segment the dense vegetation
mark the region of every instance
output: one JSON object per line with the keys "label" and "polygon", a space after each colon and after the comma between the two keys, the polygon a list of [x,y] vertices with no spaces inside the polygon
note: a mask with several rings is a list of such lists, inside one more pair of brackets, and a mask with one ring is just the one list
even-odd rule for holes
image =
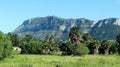
{"label": "dense vegetation", "polygon": [[58,42],[55,42],[54,40],[54,36],[52,35],[46,35],[46,39],[44,40],[40,40],[40,41],[35,38],[31,35],[25,35],[25,36],[21,41],[19,38],[16,34],[10,34],[9,32],[9,36],[10,35],[13,46],[17,46],[21,48],[22,49],[21,54],[50,54],[61,53],[61,55],[78,55],[93,54],[105,54],[105,55],[109,54],[120,53],[120,45],[119,47],[120,41],[119,42],[120,38],[120,35],[116,35],[116,41],[114,41],[107,39],[101,40],[100,38],[96,37],[95,38],[90,35],[89,33],[83,34],[81,32],[80,28],[75,26],[71,28],[68,34],[68,39],[70,40],[62,40]]}
{"label": "dense vegetation", "polygon": [[11,55],[13,47],[12,46],[12,42],[11,44],[10,37],[8,35],[4,34],[1,32],[0,33],[0,59],[3,59]]}
{"label": "dense vegetation", "polygon": [[120,35],[119,33],[116,37],[116,41],[114,41],[107,39],[102,40],[97,37],[93,38],[91,36],[89,33],[87,33],[83,35],[82,34],[80,30],[80,28],[75,26],[71,28],[68,34],[69,40],[62,40],[58,42],[55,42],[54,40],[54,36],[52,35],[46,35],[46,39],[44,40],[40,40],[40,41],[35,38],[31,35],[25,35],[25,36],[21,41],[18,36],[19,35],[8,33],[10,34],[2,34],[4,33],[0,32],[0,59],[10,56],[11,53],[13,48],[12,47],[12,46],[16,47],[20,47],[21,48],[21,52],[19,53],[24,54],[39,54],[56,55],[68,55],[77,56],[75,55],[79,56],[89,54],[103,54],[107,55],[110,54],[119,53],[120,55]]}
{"label": "dense vegetation", "polygon": [[42,43],[37,41],[30,41],[29,43],[25,42],[22,43],[22,46],[19,47],[22,49],[21,53],[24,54],[41,54],[42,52]]}
{"label": "dense vegetation", "polygon": [[[4,33],[0,32],[0,59],[2,59],[6,57],[9,57],[8,58],[1,61],[0,62],[0,66],[3,67],[40,67],[38,66],[47,67],[94,67],[118,67],[120,64],[119,60],[120,58],[118,54],[117,56],[117,53],[120,54],[120,34],[116,35],[116,41],[114,41],[107,39],[101,40],[100,38],[96,37],[95,38],[93,37],[88,33],[82,35],[81,31],[79,27],[72,27],[69,32],[68,34],[69,40],[62,40],[58,42],[55,42],[54,40],[54,36],[52,35],[46,35],[45,40],[38,40],[31,35],[24,35],[26,36],[22,39],[19,38],[18,35],[9,33],[10,34],[2,34]],[[7,56],[10,56],[11,54],[13,49],[13,45],[15,47],[20,47],[21,49],[20,54],[16,53],[16,50],[15,53],[10,57]],[[93,54],[95,55],[92,55]],[[112,54],[114,55],[111,55]]]}

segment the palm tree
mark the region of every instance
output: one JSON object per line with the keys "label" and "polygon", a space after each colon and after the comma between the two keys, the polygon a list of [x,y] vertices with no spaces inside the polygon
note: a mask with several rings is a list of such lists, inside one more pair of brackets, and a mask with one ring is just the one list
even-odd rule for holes
{"label": "palm tree", "polygon": [[77,26],[73,27],[70,29],[69,36],[71,42],[74,43],[78,42],[80,39],[80,35],[81,35],[79,27],[75,27]]}
{"label": "palm tree", "polygon": [[91,37],[89,33],[87,33],[82,36],[82,37],[84,41],[88,41],[91,40]]}
{"label": "palm tree", "polygon": [[60,41],[59,46],[60,50],[62,51],[62,55],[71,55],[72,54],[71,51],[70,47],[71,43],[70,41]]}
{"label": "palm tree", "polygon": [[23,41],[26,41],[28,44],[30,41],[34,41],[38,40],[31,35],[25,35],[25,38],[24,36]]}
{"label": "palm tree", "polygon": [[86,43],[87,47],[89,45],[92,40],[92,39],[89,33],[85,33],[82,37],[84,43]]}
{"label": "palm tree", "polygon": [[106,39],[102,41],[100,51],[102,54],[109,54],[109,51],[112,44],[112,41]]}
{"label": "palm tree", "polygon": [[99,50],[98,50],[100,46],[101,41],[100,40],[100,39],[96,37],[96,38],[93,39],[88,45],[89,51],[90,49],[90,54],[98,54],[99,52]]}
{"label": "palm tree", "polygon": [[120,35],[119,33],[116,37],[116,41],[120,44]]}
{"label": "palm tree", "polygon": [[119,33],[116,37],[116,40],[118,44],[117,49],[118,47],[118,52],[120,55],[120,35]]}

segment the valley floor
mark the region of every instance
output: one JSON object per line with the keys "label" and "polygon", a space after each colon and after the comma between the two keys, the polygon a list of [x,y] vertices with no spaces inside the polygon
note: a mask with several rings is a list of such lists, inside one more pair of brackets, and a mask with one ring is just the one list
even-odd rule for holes
{"label": "valley floor", "polygon": [[120,65],[120,56],[118,55],[93,55],[77,56],[63,56],[47,55],[15,55],[9,58],[3,59],[5,60],[0,61],[0,67],[119,67]]}

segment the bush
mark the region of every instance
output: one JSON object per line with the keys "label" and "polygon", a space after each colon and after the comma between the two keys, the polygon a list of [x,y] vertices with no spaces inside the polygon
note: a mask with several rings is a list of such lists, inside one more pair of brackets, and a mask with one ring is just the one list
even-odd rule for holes
{"label": "bush", "polygon": [[12,51],[13,47],[12,49],[12,44],[10,40],[10,37],[7,35],[6,35],[1,32],[0,33],[0,59],[2,59],[11,55]]}
{"label": "bush", "polygon": [[73,48],[74,47],[72,51],[73,55],[84,55],[89,53],[89,50],[84,43],[81,43],[79,42],[75,44],[74,44]]}
{"label": "bush", "polygon": [[69,41],[61,41],[61,43],[59,45],[60,50],[62,51],[62,55],[71,55],[72,54],[71,50],[74,49],[72,47],[74,46],[71,46],[71,42]]}
{"label": "bush", "polygon": [[118,51],[116,43],[113,43],[110,48],[110,49],[109,53],[112,54],[119,52]]}
{"label": "bush", "polygon": [[20,47],[22,51],[21,50],[21,54],[41,54],[42,52],[42,42],[34,41],[30,41],[29,43],[25,42],[22,43]]}

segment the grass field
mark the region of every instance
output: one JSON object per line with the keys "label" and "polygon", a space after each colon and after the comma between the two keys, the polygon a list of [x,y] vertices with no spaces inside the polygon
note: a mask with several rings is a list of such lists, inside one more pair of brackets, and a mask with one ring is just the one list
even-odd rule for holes
{"label": "grass field", "polygon": [[120,65],[120,56],[118,55],[93,55],[77,56],[62,56],[46,55],[15,55],[9,58],[3,59],[5,60],[0,61],[0,67],[119,67]]}

